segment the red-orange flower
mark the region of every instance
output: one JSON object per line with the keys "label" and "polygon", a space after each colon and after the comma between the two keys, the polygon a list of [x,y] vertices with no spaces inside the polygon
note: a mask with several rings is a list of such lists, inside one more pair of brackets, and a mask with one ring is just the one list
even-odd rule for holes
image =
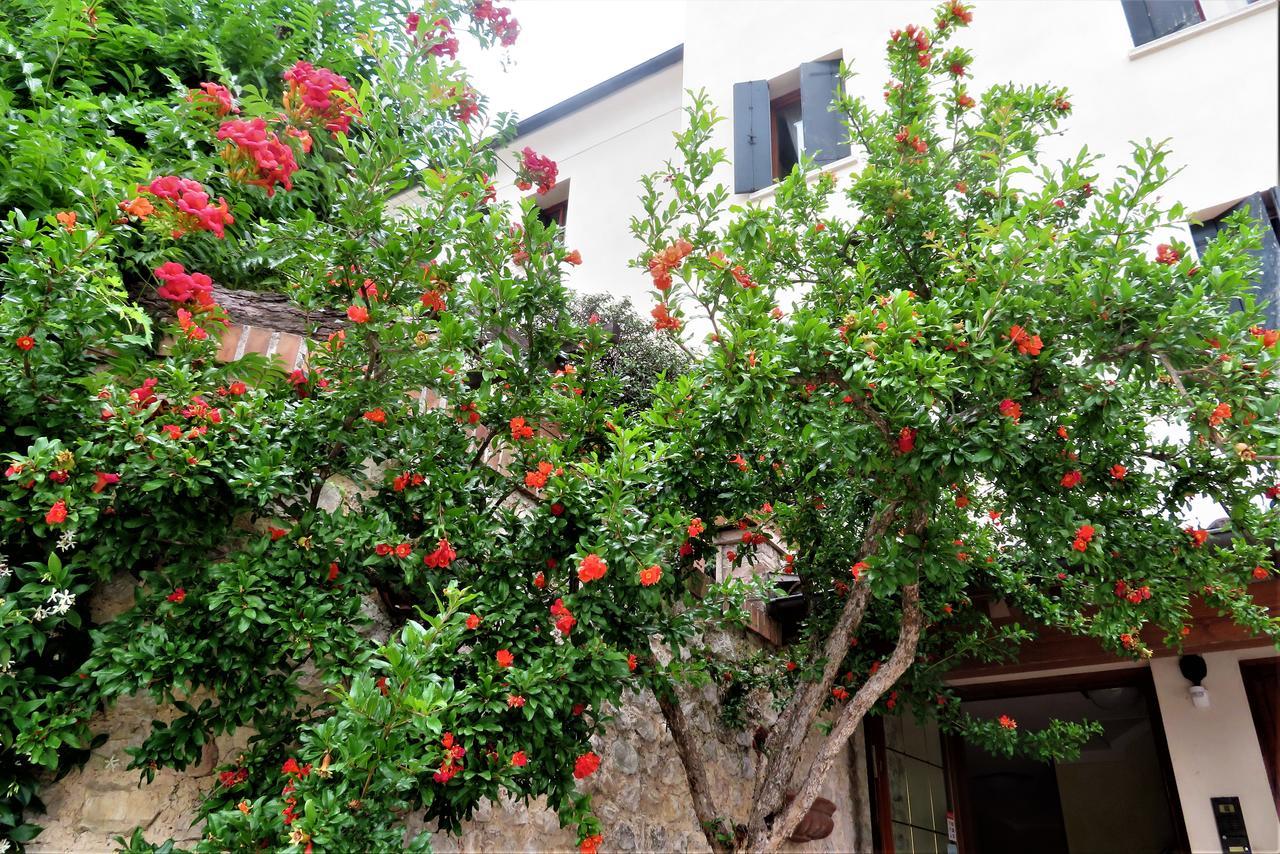
{"label": "red-orange flower", "polygon": [[576,619],[564,604],[562,599],[557,598],[550,609],[551,616],[555,618],[555,627],[562,635],[568,635],[576,623]]}
{"label": "red-orange flower", "polygon": [[655,321],[654,326],[655,330],[660,331],[668,329],[677,331],[682,327],[682,323],[680,319],[671,315],[669,308],[666,304],[658,304],[652,309],[651,314]]}
{"label": "red-orange flower", "polygon": [[47,512],[45,516],[45,523],[51,525],[59,524],[65,521],[67,517],[67,506],[64,500],[58,499]]}
{"label": "red-orange flower", "polygon": [[29,351],[35,347],[35,340],[30,336],[19,336],[15,341],[15,346],[24,352]]}
{"label": "red-orange flower", "polygon": [[1193,547],[1199,548],[1207,542],[1209,535],[1208,530],[1186,527],[1185,531],[1191,539]]}
{"label": "red-orange flower", "polygon": [[1003,728],[1010,730],[1016,729],[1017,723],[1015,719],[1007,715],[1001,715],[998,721],[999,725]]}
{"label": "red-orange flower", "polygon": [[1063,475],[1060,482],[1061,486],[1067,489],[1075,488],[1082,480],[1082,473],[1077,470],[1071,470]]}
{"label": "red-orange flower", "polygon": [[1010,399],[1005,399],[1000,402],[999,409],[1001,415],[1012,419],[1015,423],[1019,423],[1022,412],[1021,405]]}
{"label": "red-orange flower", "polygon": [[525,418],[518,416],[511,419],[509,425],[513,439],[518,441],[532,438],[534,434],[534,429],[527,425]]}
{"label": "red-orange flower", "polygon": [[567,263],[574,265],[581,265],[583,261],[580,251],[575,249],[565,255],[564,260]]}
{"label": "red-orange flower", "polygon": [[1072,546],[1074,550],[1082,552],[1087,550],[1089,544],[1095,534],[1095,527],[1086,524],[1080,526],[1076,532],[1075,539]]}
{"label": "red-orange flower", "polygon": [[514,662],[514,657],[511,652],[505,649],[497,651],[495,658],[498,665],[503,668],[510,668]]}
{"label": "red-orange flower", "polygon": [[593,752],[588,752],[577,757],[575,761],[574,770],[574,777],[578,779],[583,779],[594,773],[598,768],[601,762],[600,757]]}
{"label": "red-orange flower", "polygon": [[1009,337],[1012,343],[1016,345],[1021,354],[1026,355],[1037,356],[1041,352],[1043,344],[1039,336],[1031,334],[1021,326],[1015,325],[1010,327]]}
{"label": "red-orange flower", "polygon": [[599,846],[603,843],[603,837],[599,834],[585,837],[579,844],[579,854],[597,854]]}
{"label": "red-orange flower", "polygon": [[906,427],[901,427],[897,441],[897,448],[900,454],[906,454],[910,452],[914,449],[917,432],[916,428]]}
{"label": "red-orange flower", "polygon": [[466,619],[465,624],[467,629],[474,630],[479,627],[483,619],[477,614],[472,613]]}
{"label": "red-orange flower", "polygon": [[166,597],[166,601],[180,604],[185,600],[186,592],[184,588],[179,587]]}
{"label": "red-orange flower", "polygon": [[68,233],[75,231],[77,223],[77,214],[73,211],[64,211],[56,214],[56,219]]}
{"label": "red-orange flower", "polygon": [[647,568],[641,569],[639,573],[639,579],[642,586],[651,586],[659,582],[662,576],[662,568],[656,564]]}
{"label": "red-orange flower", "polygon": [[1210,425],[1216,426],[1221,424],[1232,417],[1232,408],[1229,404],[1219,402],[1207,418]]}
{"label": "red-orange flower", "polygon": [[1110,473],[1113,479],[1120,480],[1126,479],[1127,471],[1127,467],[1121,464],[1116,464],[1110,467]]}
{"label": "red-orange flower", "polygon": [[117,484],[121,478],[118,474],[102,472],[95,472],[97,481],[91,488],[91,492],[98,493],[103,492],[107,486]]}
{"label": "red-orange flower", "polygon": [[605,561],[596,554],[589,554],[582,559],[578,572],[578,577],[585,584],[603,577],[607,571],[607,565]]}
{"label": "red-orange flower", "polygon": [[537,470],[526,473],[524,480],[527,487],[535,489],[539,489],[545,486],[549,477],[554,471],[553,466],[548,462],[543,461],[538,464]]}
{"label": "red-orange flower", "polygon": [[1250,332],[1264,348],[1270,348],[1276,345],[1280,340],[1280,330],[1272,329],[1266,329],[1256,326],[1250,329]]}
{"label": "red-orange flower", "polygon": [[126,202],[119,203],[118,207],[125,213],[143,220],[155,213],[155,206],[145,197],[140,196]]}
{"label": "red-orange flower", "polygon": [[353,305],[347,308],[346,314],[353,323],[366,323],[369,319],[369,311],[363,306],[357,305]]}
{"label": "red-orange flower", "polygon": [[432,568],[441,569],[448,568],[451,563],[457,556],[456,551],[451,547],[447,538],[442,538],[438,540],[436,549],[430,553],[424,556],[424,565]]}
{"label": "red-orange flower", "polygon": [[363,418],[371,422],[380,424],[386,422],[386,414],[384,410],[380,408],[375,408],[375,409],[365,412]]}

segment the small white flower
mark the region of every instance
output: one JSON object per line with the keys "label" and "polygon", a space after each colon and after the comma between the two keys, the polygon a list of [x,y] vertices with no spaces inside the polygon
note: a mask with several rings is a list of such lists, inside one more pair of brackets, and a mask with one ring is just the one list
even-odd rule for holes
{"label": "small white flower", "polygon": [[74,604],[77,597],[68,590],[55,590],[50,596],[48,601],[50,614],[61,615],[67,613]]}
{"label": "small white flower", "polygon": [[64,552],[68,551],[76,546],[77,542],[76,537],[76,531],[68,529],[64,532],[56,543],[57,550]]}
{"label": "small white flower", "polygon": [[116,754],[112,754],[109,758],[104,759],[103,766],[105,770],[112,771],[116,771],[119,767],[120,762]]}
{"label": "small white flower", "polygon": [[47,611],[43,607],[39,607],[33,612],[32,619],[33,622],[39,621],[44,619],[51,613]]}
{"label": "small white flower", "polygon": [[0,553],[0,578],[8,577],[13,573],[9,565],[8,560],[6,555]]}
{"label": "small white flower", "polygon": [[0,839],[0,854],[4,854],[11,850],[11,844],[9,840],[5,839]]}

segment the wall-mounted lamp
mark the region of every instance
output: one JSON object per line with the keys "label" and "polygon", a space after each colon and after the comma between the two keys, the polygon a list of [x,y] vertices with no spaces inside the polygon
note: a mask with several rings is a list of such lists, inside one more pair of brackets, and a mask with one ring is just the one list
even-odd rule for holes
{"label": "wall-mounted lamp", "polygon": [[1207,665],[1203,657],[1199,655],[1184,655],[1179,660],[1179,668],[1181,673],[1191,684],[1188,692],[1194,707],[1202,709],[1210,707],[1209,691],[1201,684],[1207,674]]}

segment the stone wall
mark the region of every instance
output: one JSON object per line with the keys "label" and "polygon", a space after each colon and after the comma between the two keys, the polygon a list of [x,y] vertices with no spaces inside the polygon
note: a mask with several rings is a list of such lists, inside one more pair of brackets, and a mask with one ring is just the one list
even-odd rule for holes
{"label": "stone wall", "polygon": [[[108,732],[110,738],[93,752],[85,767],[42,789],[48,814],[28,816],[46,829],[29,847],[30,852],[93,852],[113,850],[112,837],[140,826],[152,843],[171,838],[183,846],[196,842],[201,832],[192,822],[204,790],[215,783],[214,767],[246,746],[248,732],[207,744],[202,762],[182,773],[161,770],[151,784],[139,784],[137,772],[124,770],[129,761],[125,748],[139,745],[149,731],[151,718],[167,716],[147,700],[136,698],[123,701],[96,721],[95,730]],[[595,808],[605,827],[605,851],[704,851],[708,849],[691,808],[682,766],[652,696],[631,695],[617,711],[613,728],[594,747],[603,759],[600,770],[582,785],[593,796]],[[576,848],[574,829],[560,829],[556,815],[539,804],[505,802],[484,804],[459,837],[436,833],[432,845],[437,852],[566,851]],[[746,814],[756,759],[749,733],[726,733],[707,716],[707,697],[691,704],[691,724],[705,736],[709,774],[720,808],[739,816]],[[862,752],[847,748],[831,774],[822,795],[837,804],[835,831],[827,839],[791,847],[798,852],[870,851],[865,797],[866,785]]]}
{"label": "stone wall", "polygon": [[[159,771],[151,784],[139,784],[137,771],[128,771],[128,748],[140,745],[149,732],[151,719],[172,719],[171,710],[157,708],[148,698],[127,698],[93,720],[93,731],[107,734],[107,741],[93,751],[84,767],[44,787],[41,793],[48,812],[27,817],[46,829],[29,847],[30,852],[95,852],[113,850],[112,837],[141,826],[147,839],[157,843],[169,838],[184,846],[197,841],[201,829],[193,823],[203,792],[215,784],[214,768],[242,751],[249,741],[247,729],[207,744],[202,761],[185,772]],[[655,700],[649,695],[627,694],[607,734],[592,746],[603,759],[599,771],[580,785],[593,796],[596,812],[605,826],[605,851],[706,851],[707,846],[692,809],[684,771]],[[484,804],[459,836],[435,833],[432,846],[439,852],[564,851],[575,849],[575,829],[560,829],[556,815],[537,802],[530,804],[505,802]],[[714,688],[685,698],[690,723],[701,736],[716,802],[728,815],[742,817],[747,813],[757,758],[750,739],[757,723],[770,723],[767,703],[758,703],[762,718],[741,731],[726,731],[714,716]],[[792,847],[803,852],[870,851],[870,826],[862,739],[855,735],[832,770],[822,795],[837,805],[835,831],[826,839]],[[99,587],[92,600],[92,619],[98,624],[121,612],[132,600],[132,583],[123,579]],[[719,638],[740,653],[759,640]],[[816,749],[815,739],[805,749]]]}
{"label": "stone wall", "polygon": [[[149,733],[151,719],[172,720],[173,709],[160,709],[146,697],[125,698],[92,722],[93,732],[108,735],[82,768],[44,786],[40,792],[48,812],[26,817],[46,829],[28,847],[29,852],[97,852],[115,849],[112,838],[140,827],[149,841],[158,843],[170,838],[184,847],[200,839],[200,827],[193,824],[204,791],[216,784],[215,767],[231,760],[248,746],[249,729],[207,743],[201,762],[184,772],[159,771],[151,784],[140,784],[137,771],[126,770],[130,758],[126,748],[139,746]],[[592,745],[603,761],[598,771],[579,785],[593,796],[594,807],[605,828],[605,851],[702,851],[709,850],[692,809],[684,770],[653,696],[627,694],[606,734]],[[765,696],[752,697],[757,718],[741,731],[728,731],[718,724],[713,687],[685,698],[686,715],[701,738],[716,803],[727,815],[740,818],[747,814],[757,759],[751,740],[757,724],[769,725],[774,717]],[[432,846],[437,852],[576,851],[576,830],[560,828],[556,815],[538,802],[528,804],[505,802],[484,804],[459,836],[434,833]],[[798,852],[871,851],[865,756],[860,732],[852,739],[833,768],[821,794],[836,805],[834,832],[826,839],[791,847]],[[93,590],[89,619],[100,626],[132,606],[135,581],[123,575]],[[711,643],[724,658],[745,655],[765,642],[758,631],[739,635],[717,635]],[[391,626],[371,598],[365,602],[373,641],[385,641]],[[353,499],[354,484],[330,483],[321,502],[326,510]],[[814,752],[818,739],[810,739],[804,750]]]}

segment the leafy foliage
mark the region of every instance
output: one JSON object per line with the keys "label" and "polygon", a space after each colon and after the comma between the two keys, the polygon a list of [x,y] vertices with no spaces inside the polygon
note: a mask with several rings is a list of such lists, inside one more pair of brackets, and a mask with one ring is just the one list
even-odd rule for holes
{"label": "leafy foliage", "polygon": [[[1275,509],[1280,443],[1276,332],[1262,329],[1251,289],[1257,233],[1240,217],[1197,260],[1187,246],[1169,238],[1186,214],[1158,201],[1171,173],[1167,144],[1142,142],[1107,184],[1088,150],[1060,164],[1044,163],[1038,147],[1071,113],[1066,90],[1004,84],[972,95],[964,82],[971,55],[947,44],[973,15],[954,2],[938,8],[936,26],[895,32],[887,44],[890,79],[882,107],[845,95],[837,102],[861,161],[847,180],[799,166],[778,185],[772,205],[726,208],[727,189],[714,181],[726,155],[709,144],[719,116],[701,94],[689,106],[676,161],[645,181],[644,213],[633,221],[656,292],[655,326],[676,337],[707,330],[706,353],[687,376],[660,389],[649,423],[663,442],[664,505],[699,517],[736,519],[752,539],[785,543],[810,609],[787,676],[796,688],[764,750],[771,770],[759,773],[745,847],[772,848],[808,807],[802,794],[776,822],[783,795],[821,773],[787,766],[783,745],[824,706],[837,718],[836,739],[864,716],[911,708],[999,752],[1069,753],[1090,730],[1061,723],[1041,734],[967,717],[942,679],[963,659],[1001,660],[1040,626],[1093,637],[1117,655],[1142,659],[1155,643],[1181,645],[1193,596],[1201,596],[1254,633],[1279,638],[1275,622],[1246,590],[1253,579],[1267,577],[1280,523]],[[1208,545],[1209,532],[1184,521],[1195,497],[1211,496],[1228,519],[1224,546]],[[1008,602],[1020,623],[995,627],[980,602]],[[747,545],[735,557],[750,565],[758,545]]]}
{"label": "leafy foliage", "polygon": [[[968,716],[942,680],[957,660],[1006,658],[1041,625],[1095,638],[1120,655],[1147,656],[1152,642],[1180,643],[1193,594],[1273,638],[1276,624],[1247,594],[1276,537],[1277,450],[1276,335],[1255,327],[1247,224],[1224,229],[1197,264],[1180,244],[1150,245],[1183,214],[1157,205],[1169,153],[1148,142],[1108,185],[1089,154],[1047,167],[1036,148],[1070,111],[1065,91],[1007,85],[971,97],[956,69],[972,59],[944,45],[971,15],[958,3],[940,8],[936,27],[893,36],[886,106],[841,101],[865,164],[847,182],[797,169],[766,207],[726,208],[710,103],[694,96],[675,164],[645,183],[642,258],[662,302],[652,316],[670,345],[639,334],[619,305],[572,301],[565,280],[575,260],[529,202],[514,210],[493,202],[494,132],[455,57],[454,27],[468,26],[484,45],[511,42],[518,25],[492,3],[440,2],[419,13],[397,3],[27,2],[0,26],[3,126],[0,245],[0,545],[0,828],[18,844],[35,837],[36,774],[69,769],[94,745],[89,718],[118,697],[144,692],[179,714],[153,728],[130,762],[144,776],[197,762],[208,739],[246,725],[256,732],[248,750],[217,770],[201,850],[428,847],[409,815],[455,830],[484,799],[545,797],[590,853],[602,831],[577,783],[600,766],[591,747],[624,689],[654,691],[697,791],[698,744],[689,740],[676,686],[717,684],[727,725],[742,726],[766,689],[783,715],[763,741],[751,815],[728,816],[692,792],[711,846],[775,849],[810,803],[831,756],[865,714],[926,713],[992,751],[1068,756],[1092,730],[1061,721],[1038,733]],[[703,568],[721,562],[712,529],[725,519],[743,538],[724,562],[740,576],[769,539],[786,551],[810,610],[794,646],[728,661],[707,641],[718,628],[744,624],[748,599],[769,597],[768,581],[710,583]],[[279,290],[301,312],[346,317],[337,333],[311,336],[306,368],[288,375],[262,356],[219,363],[217,285]],[[95,582],[126,576],[137,582],[131,609],[94,626],[85,603]],[[1231,521],[1224,548],[1181,521],[1189,499],[1213,497]],[[831,732],[812,768],[797,768],[798,744],[823,719]],[[517,181],[554,183],[554,162],[526,151]],[[1021,621],[995,626],[975,602],[1004,599]],[[177,317],[144,314],[133,298],[154,288]],[[711,330],[703,345],[678,338],[685,322]],[[132,851],[154,848],[138,833],[118,841]]]}
{"label": "leafy foliage", "polygon": [[[21,4],[3,26],[5,138],[0,317],[0,544],[0,711],[4,835],[21,844],[39,830],[21,823],[39,771],[71,767],[93,743],[89,717],[118,697],[144,692],[178,714],[153,728],[130,762],[144,776],[197,762],[208,739],[247,725],[256,732],[249,750],[222,768],[205,809],[207,850],[353,845],[379,850],[400,841],[407,811],[453,829],[485,798],[544,796],[591,849],[600,827],[575,782],[593,771],[590,739],[608,723],[603,708],[648,667],[651,634],[678,647],[708,615],[741,619],[741,594],[725,586],[698,600],[700,573],[687,566],[653,574],[682,518],[638,515],[633,497],[655,488],[643,475],[653,447],[640,445],[617,407],[640,394],[598,364],[613,345],[601,324],[575,324],[564,276],[570,261],[530,204],[514,211],[492,202],[496,158],[478,96],[453,58],[463,20],[484,45],[513,40],[518,24],[492,3],[443,2],[413,14],[397,3],[246,4],[199,3]],[[311,341],[306,368],[288,375],[260,355],[222,364],[215,357],[225,316],[214,285],[268,287],[288,294],[300,313],[326,310],[347,318],[340,331]],[[88,620],[87,595],[95,582],[124,575],[137,581],[132,608],[101,626]],[[155,320],[131,296],[154,289],[177,313]],[[369,614],[389,612],[392,636],[375,642]],[[138,833],[120,843],[138,851],[149,845]]]}

